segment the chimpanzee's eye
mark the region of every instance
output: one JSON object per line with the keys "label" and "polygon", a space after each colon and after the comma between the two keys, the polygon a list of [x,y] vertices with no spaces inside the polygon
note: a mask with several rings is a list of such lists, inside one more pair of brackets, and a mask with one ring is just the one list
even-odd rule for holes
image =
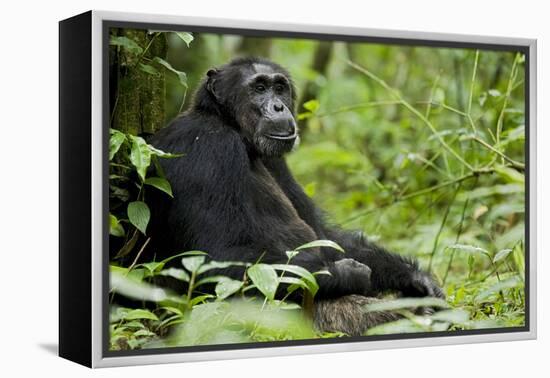
{"label": "chimpanzee's eye", "polygon": [[257,84],[255,87],[255,90],[260,93],[265,91],[266,89],[266,87],[265,86],[261,84]]}
{"label": "chimpanzee's eye", "polygon": [[276,84],[274,88],[277,93],[282,93],[284,90],[284,86],[281,84]]}

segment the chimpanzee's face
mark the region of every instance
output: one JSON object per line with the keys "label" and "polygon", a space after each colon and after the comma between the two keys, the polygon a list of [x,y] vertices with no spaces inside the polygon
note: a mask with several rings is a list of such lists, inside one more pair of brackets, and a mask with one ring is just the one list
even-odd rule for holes
{"label": "chimpanzee's face", "polygon": [[246,139],[251,142],[259,153],[264,156],[280,156],[290,151],[299,141],[297,126],[293,113],[293,86],[287,74],[274,65],[259,63],[254,63],[244,66],[232,67],[232,72],[219,72],[220,82],[224,88],[224,104],[232,113]]}

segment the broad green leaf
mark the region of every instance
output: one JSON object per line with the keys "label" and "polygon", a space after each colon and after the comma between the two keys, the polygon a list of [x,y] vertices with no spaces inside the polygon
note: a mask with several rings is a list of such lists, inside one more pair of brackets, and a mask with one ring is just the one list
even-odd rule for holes
{"label": "broad green leaf", "polygon": [[303,108],[313,113],[319,109],[320,105],[319,101],[315,99],[313,99],[308,101],[303,104]]}
{"label": "broad green leaf", "polygon": [[110,128],[109,153],[109,160],[110,162],[119,150],[121,146],[124,142],[126,138],[125,134],[115,129]]}
{"label": "broad green leaf", "polygon": [[222,300],[230,296],[238,291],[242,287],[243,283],[242,281],[233,280],[228,278],[219,281],[215,289],[216,294],[219,300]]}
{"label": "broad green leaf", "polygon": [[144,309],[135,309],[130,311],[125,315],[125,319],[128,320],[143,319],[158,320],[158,318],[156,315],[149,311]]}
{"label": "broad green leaf", "polygon": [[378,302],[369,304],[364,306],[364,310],[367,312],[391,311],[405,309],[410,309],[418,307],[427,307],[446,308],[450,307],[446,301],[442,299],[431,297],[426,297],[422,298],[402,298],[385,301]]}
{"label": "broad green leaf", "polygon": [[210,261],[210,262],[203,265],[198,269],[197,273],[200,274],[213,269],[222,269],[227,268],[233,266],[246,266],[250,265],[249,263],[234,261],[226,261],[222,262],[216,261]]}
{"label": "broad green leaf", "polygon": [[315,277],[311,273],[304,268],[295,265],[275,264],[271,265],[274,269],[295,274],[304,279],[304,281],[308,287],[308,289],[314,297],[319,288]]}
{"label": "broad green leaf", "polygon": [[156,334],[155,333],[145,329],[142,329],[137,331],[132,335],[135,337],[141,337],[152,336],[156,336]]}
{"label": "broad green leaf", "polygon": [[517,183],[524,184],[525,182],[525,178],[524,174],[521,173],[514,169],[505,166],[499,165],[495,166],[495,171],[506,181],[510,183]]}
{"label": "broad green leaf", "polygon": [[168,262],[179,257],[186,256],[206,256],[208,255],[206,252],[194,250],[195,251],[187,251],[176,254],[169,257],[163,260],[161,261],[166,264]]}
{"label": "broad green leaf", "polygon": [[470,253],[481,253],[485,255],[489,256],[489,252],[486,250],[480,247],[462,244],[453,244],[449,246],[448,245],[447,249],[456,250],[462,251]]}
{"label": "broad green leaf", "polygon": [[188,87],[187,80],[187,76],[185,72],[179,71],[172,67],[172,65],[163,59],[159,57],[155,57],[153,60],[167,69],[177,75],[177,76],[179,80],[180,84],[186,88]]}
{"label": "broad green leaf", "polygon": [[461,309],[450,309],[436,312],[432,315],[430,317],[431,320],[448,322],[454,324],[463,324],[469,321],[470,316],[469,312]]}
{"label": "broad green leaf", "polygon": [[226,276],[222,276],[219,275],[215,276],[210,276],[203,278],[196,282],[195,287],[198,287],[202,285],[211,283],[215,283],[217,284],[218,282],[227,278]]}
{"label": "broad green leaf", "polygon": [[125,49],[129,52],[133,54],[138,55],[142,53],[143,51],[142,47],[138,45],[135,41],[124,36],[111,36],[110,39],[110,45],[123,47]]}
{"label": "broad green leaf", "polygon": [[144,263],[136,265],[136,267],[142,267],[146,269],[151,276],[158,272],[164,267],[164,263],[162,262],[147,262],[149,263]]}
{"label": "broad green leaf", "polygon": [[186,43],[187,47],[190,47],[190,43],[194,40],[194,38],[192,34],[188,32],[175,32],[176,35]]}
{"label": "broad green leaf", "polygon": [[209,294],[204,294],[206,295],[201,295],[196,297],[189,301],[191,307],[198,305],[197,304],[205,302],[206,300],[211,298],[215,298],[213,295]]}
{"label": "broad green leaf", "polygon": [[151,162],[151,151],[143,138],[137,136],[129,135],[132,142],[131,149],[130,160],[136,169],[141,180],[144,181],[146,176],[146,172]]}
{"label": "broad green leaf", "polygon": [[200,255],[198,256],[185,257],[181,259],[182,266],[183,265],[189,272],[193,273],[195,272],[204,264],[205,260],[205,256]]}
{"label": "broad green leaf", "polygon": [[307,283],[302,279],[301,278],[291,277],[284,276],[279,278],[279,282],[283,284],[293,285],[297,286],[291,288],[290,285],[287,291],[293,291],[298,288],[303,288],[301,289],[309,290]]}
{"label": "broad green leaf", "polygon": [[145,179],[144,183],[148,185],[152,186],[164,192],[173,198],[173,196],[171,186],[169,182],[165,179],[160,177],[150,177],[146,179]]}
{"label": "broad green leaf", "polygon": [[124,229],[115,215],[109,214],[110,228],[110,235],[112,235],[118,237],[124,237],[125,233]]}
{"label": "broad green leaf", "polygon": [[285,252],[289,260],[290,260],[300,253],[300,251],[295,250],[293,251],[287,251]]}
{"label": "broad green leaf", "polygon": [[168,276],[177,279],[181,281],[188,282],[190,281],[190,278],[187,272],[182,269],[179,269],[171,267],[160,271],[158,275],[164,276]]}
{"label": "broad green leaf", "polygon": [[140,62],[139,67],[143,72],[147,73],[156,77],[160,76],[160,72],[155,68],[153,66],[141,63]]}
{"label": "broad green leaf", "polygon": [[274,299],[278,285],[278,278],[277,274],[275,270],[271,265],[263,264],[255,264],[248,268],[247,273],[250,278],[255,285],[258,290],[269,300],[274,300]]}
{"label": "broad green leaf", "polygon": [[495,254],[493,261],[495,263],[506,258],[513,250],[511,249],[504,249]]}
{"label": "broad green leaf", "polygon": [[127,212],[129,221],[133,225],[145,235],[146,233],[147,226],[149,222],[150,218],[150,211],[146,203],[139,201],[135,201],[128,204]]}
{"label": "broad green leaf", "polygon": [[165,152],[159,149],[158,149],[151,145],[148,145],[148,147],[152,155],[157,156],[161,158],[176,158],[184,156],[184,154],[171,153]]}
{"label": "broad green leaf", "polygon": [[524,287],[524,281],[520,276],[516,275],[509,278],[503,281],[499,282],[480,293],[476,296],[476,300],[480,301],[486,299],[492,295],[500,291],[513,288]]}
{"label": "broad green leaf", "polygon": [[159,288],[145,282],[140,282],[130,277],[119,271],[111,270],[110,275],[110,291],[117,293],[126,297],[140,301],[162,302],[168,300],[177,303],[182,301],[165,289]]}
{"label": "broad green leaf", "polygon": [[318,240],[311,242],[300,246],[294,249],[298,251],[304,249],[312,248],[325,247],[329,247],[338,250],[338,251],[343,253],[345,252],[343,248],[341,247],[336,243],[330,240]]}

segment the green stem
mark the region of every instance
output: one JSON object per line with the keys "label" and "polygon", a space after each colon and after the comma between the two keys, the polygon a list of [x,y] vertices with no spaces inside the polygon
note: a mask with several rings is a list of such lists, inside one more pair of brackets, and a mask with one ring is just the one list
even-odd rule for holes
{"label": "green stem", "polygon": [[430,130],[442,146],[450,153],[469,170],[473,171],[475,169],[467,162],[453,149],[447,144],[443,138],[437,131],[433,124],[422,114],[401,96],[401,94],[395,89],[389,86],[385,81],[366,69],[348,60],[347,64],[353,68],[364,74],[376,82],[389,92],[393,96],[397,99],[399,103],[420,119]]}

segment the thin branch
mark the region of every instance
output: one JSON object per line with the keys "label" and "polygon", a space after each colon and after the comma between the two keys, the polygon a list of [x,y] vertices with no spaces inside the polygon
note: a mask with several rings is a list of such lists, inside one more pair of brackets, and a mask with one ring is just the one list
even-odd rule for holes
{"label": "thin branch", "polygon": [[145,242],[137,254],[134,260],[128,269],[128,273],[133,269],[137,262],[139,258],[145,249],[149,242],[150,242],[151,238],[149,237]]}
{"label": "thin branch", "polygon": [[366,75],[380,85],[398,100],[401,105],[402,105],[419,118],[431,131],[442,146],[467,168],[472,171],[475,169],[468,163],[453,149],[449,146],[438,132],[432,123],[422,114],[419,111],[403,98],[399,92],[388,85],[385,81],[366,69],[348,60],[347,64],[353,68]]}
{"label": "thin branch", "polygon": [[342,222],[342,225],[349,223],[357,219],[370,214],[385,207],[392,206],[396,204],[416,197],[425,195],[434,192],[452,185],[460,183],[483,174],[491,174],[495,172],[495,168],[488,167],[474,170],[468,174],[464,175],[452,180],[446,181],[436,185],[416,191],[397,197],[393,200],[386,203],[367,210],[348,219]]}
{"label": "thin branch", "polygon": [[471,139],[482,145],[491,151],[495,153],[511,164],[516,169],[524,171],[525,169],[525,164],[516,161],[506,155],[486,142],[479,138],[475,136],[474,135]]}
{"label": "thin branch", "polygon": [[433,261],[439,242],[440,237],[446,223],[449,214],[453,204],[454,204],[456,197],[461,187],[462,183],[463,182],[459,182],[454,192],[453,196],[446,209],[439,228],[435,238],[432,250],[430,255],[429,262],[427,270],[431,273]]}
{"label": "thin branch", "polygon": [[[464,205],[462,210],[461,219],[459,224],[459,228],[455,239],[455,244],[458,244],[463,230],[464,223],[466,211],[469,204],[469,200],[470,200],[469,196],[465,199]],[[455,253],[456,253],[456,249],[452,249],[450,258],[447,265],[442,281],[442,286],[445,286],[445,284],[453,262]],[[477,177],[474,185],[477,184]]]}
{"label": "thin branch", "polygon": [[504,114],[507,107],[509,98],[511,94],[512,89],[514,86],[514,82],[517,75],[517,66],[520,57],[520,53],[517,53],[514,59],[510,75],[508,82],[506,93],[504,99],[503,105],[497,121],[496,136],[496,143],[499,144],[500,142],[500,135],[502,131],[503,124],[504,118]]}
{"label": "thin branch", "polygon": [[400,105],[402,102],[395,100],[384,100],[380,101],[376,101],[361,103],[343,107],[330,111],[318,114],[315,114],[315,117],[319,118],[328,116],[341,113],[349,112],[358,109],[380,106],[391,105]]}
{"label": "thin branch", "polygon": [[479,50],[476,50],[474,61],[474,65],[470,85],[470,89],[468,103],[466,113],[469,114],[471,113],[472,102],[473,98],[473,94],[476,77],[479,58]]}

